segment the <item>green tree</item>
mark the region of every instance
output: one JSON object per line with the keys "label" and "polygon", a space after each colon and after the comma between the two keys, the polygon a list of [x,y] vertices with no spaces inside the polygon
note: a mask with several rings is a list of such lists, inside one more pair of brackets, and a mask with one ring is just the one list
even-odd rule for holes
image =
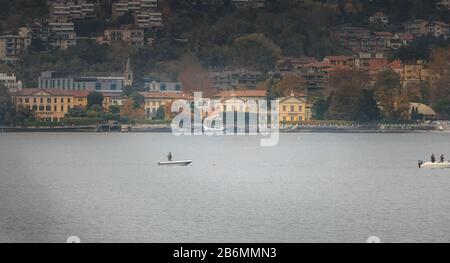
{"label": "green tree", "polygon": [[139,109],[144,103],[145,101],[145,97],[142,95],[138,93],[134,93],[136,94],[132,95],[133,104],[133,108],[135,109]]}
{"label": "green tree", "polygon": [[374,96],[374,92],[372,90],[364,89],[362,92],[362,97],[361,97],[359,106],[358,110],[356,114],[356,120],[363,122],[373,121],[380,120],[381,118],[380,111],[377,103]]}
{"label": "green tree", "polygon": [[15,108],[13,103],[12,98],[7,88],[2,84],[0,84],[0,125],[8,125],[11,123],[12,119],[12,115],[14,114]]}
{"label": "green tree", "polygon": [[256,33],[239,37],[234,40],[232,46],[234,60],[234,64],[239,67],[239,66],[267,71],[273,69],[277,60],[281,54],[281,49],[273,42],[262,34],[256,34]]}
{"label": "green tree", "polygon": [[436,105],[435,103],[435,108],[437,112],[438,112],[444,117],[448,119],[450,116],[450,96],[448,96],[437,101]]}
{"label": "green tree", "polygon": [[401,120],[408,119],[409,111],[409,103],[406,92],[404,92],[403,88],[400,81],[400,77],[397,73],[392,70],[384,70],[377,75],[377,80],[374,86],[375,96],[380,106],[383,117],[387,120]]}
{"label": "green tree", "polygon": [[365,72],[358,70],[340,70],[333,73],[330,80],[332,95],[329,99],[328,114],[329,118],[337,120],[358,120],[361,113],[361,105],[364,98],[363,95],[364,95],[363,91],[367,85],[368,77]]}
{"label": "green tree", "polygon": [[165,118],[165,108],[164,106],[160,106],[157,110],[156,114],[155,119],[162,120],[166,119]]}
{"label": "green tree", "polygon": [[80,107],[74,107],[69,110],[69,117],[86,117],[86,113],[87,114],[85,109]]}
{"label": "green tree", "polygon": [[323,120],[326,118],[326,114],[328,109],[328,104],[326,100],[322,98],[320,98],[316,100],[313,105],[312,110],[313,119],[318,120]]}
{"label": "green tree", "polygon": [[14,121],[15,125],[22,126],[26,126],[27,122],[36,120],[35,119],[35,116],[33,111],[29,108],[21,106],[19,106],[16,110],[14,117]]}
{"label": "green tree", "polygon": [[103,102],[104,98],[102,93],[93,91],[95,92],[89,92],[87,99],[88,99],[88,109],[90,109],[93,107],[91,106],[97,105],[101,107],[103,106]]}

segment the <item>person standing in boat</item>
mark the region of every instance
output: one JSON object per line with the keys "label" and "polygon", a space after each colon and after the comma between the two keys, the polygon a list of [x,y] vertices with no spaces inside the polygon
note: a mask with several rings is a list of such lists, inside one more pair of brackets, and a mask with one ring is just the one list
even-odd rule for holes
{"label": "person standing in boat", "polygon": [[431,157],[431,162],[434,163],[436,162],[435,154],[433,153]]}
{"label": "person standing in boat", "polygon": [[440,158],[440,162],[443,163],[444,163],[445,159],[445,158],[444,154],[441,154]]}
{"label": "person standing in boat", "polygon": [[167,156],[169,162],[171,162],[173,157],[172,153],[170,151],[169,154]]}

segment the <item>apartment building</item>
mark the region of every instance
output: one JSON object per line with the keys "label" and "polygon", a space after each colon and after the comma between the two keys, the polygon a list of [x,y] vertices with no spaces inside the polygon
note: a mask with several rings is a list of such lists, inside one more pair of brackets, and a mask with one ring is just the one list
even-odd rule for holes
{"label": "apartment building", "polygon": [[0,37],[0,63],[5,64],[9,64],[14,65],[20,62],[20,53],[27,49],[31,42],[31,39],[26,36],[20,35],[4,35]]}
{"label": "apartment building", "polygon": [[50,2],[50,18],[51,22],[58,23],[67,23],[72,22],[75,20],[96,18],[95,4],[86,0],[54,0]]}
{"label": "apartment building", "polygon": [[182,92],[183,88],[183,87],[182,83],[172,82],[162,82],[154,80],[150,81],[146,81],[144,85],[144,89],[148,91],[170,92]]}
{"label": "apartment building", "polygon": [[158,9],[158,0],[120,0],[112,5],[112,17],[115,19],[129,12],[133,14],[135,18],[136,24],[141,28],[147,28],[160,27],[162,24],[162,13]]}
{"label": "apartment building", "polygon": [[71,46],[73,46],[77,44],[77,36],[74,27],[74,23],[70,22],[68,23],[49,23],[49,30],[50,34],[49,37],[50,45],[56,48],[65,49],[66,49]]}
{"label": "apartment building", "polygon": [[97,37],[97,43],[102,44],[124,43],[130,46],[135,47],[143,47],[145,44],[144,29],[139,29],[124,28],[122,29],[109,29],[105,30],[103,36]]}
{"label": "apartment building", "polygon": [[212,73],[213,79],[213,85],[216,90],[230,90],[239,88],[244,87],[250,89],[255,89],[258,83],[264,80],[264,76],[263,76],[262,72],[256,71],[252,71],[245,69],[237,69],[239,70],[226,71],[214,72]]}
{"label": "apartment building", "polygon": [[38,81],[40,89],[56,89],[61,90],[84,91],[94,91],[111,93],[122,92],[125,85],[126,80],[124,76],[120,76],[113,74],[108,75],[110,76],[86,76],[78,73],[66,72],[62,72],[49,71],[45,72],[42,72],[40,77]]}

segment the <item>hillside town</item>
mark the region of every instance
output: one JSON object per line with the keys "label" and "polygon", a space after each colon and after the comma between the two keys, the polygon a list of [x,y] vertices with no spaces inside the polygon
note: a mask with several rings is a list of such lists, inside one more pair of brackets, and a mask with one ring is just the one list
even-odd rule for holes
{"label": "hillside town", "polygon": [[[22,22],[11,17],[1,16],[0,37],[0,82],[2,101],[0,124],[7,126],[90,125],[111,121],[141,123],[169,122],[174,116],[170,108],[174,101],[181,99],[193,102],[195,92],[202,92],[204,98],[218,100],[225,105],[233,105],[237,101],[241,102],[278,99],[280,103],[279,119],[281,123],[295,124],[326,120],[356,122],[386,121],[397,122],[420,122],[430,120],[447,120],[450,115],[450,20],[450,1],[432,1],[432,15],[426,17],[414,8],[406,18],[389,12],[389,8],[383,5],[367,8],[362,1],[317,1],[212,0],[206,1],[122,0],[110,1],[66,0],[39,1],[41,13]],[[307,29],[297,26],[289,19],[296,14],[312,13],[323,16],[329,23],[306,16],[301,21],[308,19]],[[261,21],[272,16],[274,24],[245,29],[245,19]],[[231,106],[220,110],[248,113],[248,108]],[[285,30],[288,35],[290,29],[299,34],[288,41],[281,39]],[[244,17],[235,24],[224,22],[237,16]],[[203,18],[205,13],[213,14],[211,18]],[[282,27],[289,23],[293,28]]]}

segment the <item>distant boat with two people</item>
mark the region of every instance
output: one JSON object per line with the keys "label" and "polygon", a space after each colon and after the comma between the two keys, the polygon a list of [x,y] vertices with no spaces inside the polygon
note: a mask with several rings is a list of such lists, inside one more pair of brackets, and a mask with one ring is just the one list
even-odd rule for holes
{"label": "distant boat with two people", "polygon": [[431,156],[431,161],[429,162],[418,161],[418,166],[419,168],[438,169],[449,169],[450,167],[450,161],[446,160],[444,155],[443,153],[440,157],[440,159],[438,163],[436,159],[434,152]]}

